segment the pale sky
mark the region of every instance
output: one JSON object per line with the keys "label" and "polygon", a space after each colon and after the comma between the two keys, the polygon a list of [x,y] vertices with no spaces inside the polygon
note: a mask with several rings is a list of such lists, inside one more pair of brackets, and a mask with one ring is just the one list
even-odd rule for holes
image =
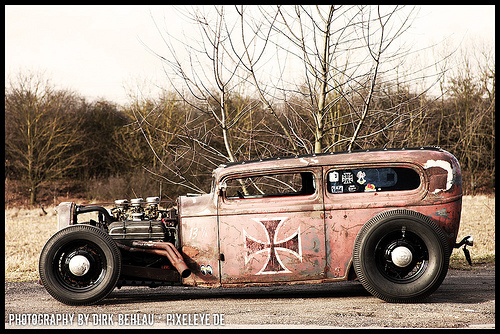
{"label": "pale sky", "polygon": [[[50,79],[60,89],[71,89],[92,100],[100,97],[118,103],[125,103],[127,99],[126,91],[132,91],[143,82],[166,82],[161,63],[143,44],[161,52],[163,43],[159,33],[156,29],[152,15],[162,29],[168,26],[169,32],[190,34],[177,12],[170,6],[124,6],[22,5],[6,5],[5,10],[5,64],[6,84],[9,77],[23,71],[30,70],[45,72],[45,77]],[[466,5],[460,6],[419,6],[420,12],[410,31],[405,38],[414,39],[414,43],[420,47],[439,42],[446,38],[448,44],[457,46],[471,40],[480,40],[494,48],[495,38],[495,5],[483,6]]]}

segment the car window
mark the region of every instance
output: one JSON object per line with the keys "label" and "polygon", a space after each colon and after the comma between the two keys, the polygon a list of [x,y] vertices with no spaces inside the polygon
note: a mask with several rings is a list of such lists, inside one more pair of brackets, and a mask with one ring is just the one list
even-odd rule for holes
{"label": "car window", "polygon": [[260,198],[278,196],[289,196],[310,195],[315,193],[315,184],[313,172],[297,172],[295,173],[284,173],[268,174],[256,176],[230,179],[226,181],[227,186],[226,191],[226,198],[231,199],[237,199]]}
{"label": "car window", "polygon": [[420,184],[420,178],[418,173],[412,169],[399,167],[382,167],[380,168],[346,169],[330,171],[327,178],[327,186],[328,192],[335,194],[364,192],[385,191],[389,191],[410,190],[418,188]]}

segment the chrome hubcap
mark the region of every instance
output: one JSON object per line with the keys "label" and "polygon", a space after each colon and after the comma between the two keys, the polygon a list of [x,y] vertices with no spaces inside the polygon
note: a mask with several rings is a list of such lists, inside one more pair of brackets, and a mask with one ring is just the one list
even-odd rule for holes
{"label": "chrome hubcap", "polygon": [[413,257],[412,252],[406,247],[402,246],[398,246],[392,251],[391,256],[392,261],[396,266],[401,267],[405,267],[409,265],[412,261]]}
{"label": "chrome hubcap", "polygon": [[89,261],[85,256],[81,255],[77,255],[73,257],[72,257],[69,263],[69,269],[72,274],[76,276],[82,276],[86,274],[89,271],[90,267],[90,263]]}

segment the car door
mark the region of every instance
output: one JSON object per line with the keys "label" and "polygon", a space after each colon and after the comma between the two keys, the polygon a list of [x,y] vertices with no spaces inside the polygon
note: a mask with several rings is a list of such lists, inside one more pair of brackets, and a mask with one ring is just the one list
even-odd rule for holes
{"label": "car door", "polygon": [[325,167],[325,172],[323,180],[324,185],[325,221],[325,226],[327,242],[327,264],[330,269],[327,274],[327,278],[340,279],[346,278],[348,274],[348,269],[351,264],[354,244],[358,232],[367,221],[378,213],[392,207],[406,207],[412,204],[419,203],[425,194],[424,180],[416,166],[408,163],[373,163],[369,164],[359,164]]}
{"label": "car door", "polygon": [[257,282],[275,282],[305,280],[322,278],[325,274],[325,238],[321,181],[321,168],[310,168],[305,170],[272,171],[249,174],[239,174],[226,176],[221,182],[226,185],[225,191],[220,193],[218,205],[220,256],[220,272],[222,284]]}

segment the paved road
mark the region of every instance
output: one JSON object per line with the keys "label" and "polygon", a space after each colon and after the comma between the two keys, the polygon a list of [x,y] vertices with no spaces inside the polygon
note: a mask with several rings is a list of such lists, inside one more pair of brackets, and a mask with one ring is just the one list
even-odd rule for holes
{"label": "paved road", "polygon": [[495,267],[477,265],[474,270],[466,271],[450,270],[441,287],[423,303],[413,304],[390,304],[369,295],[358,282],[341,282],[318,285],[302,285],[275,287],[223,288],[161,287],[152,289],[144,287],[125,287],[115,290],[103,301],[97,305],[81,307],[67,306],[56,301],[36,282],[5,283],[5,328],[48,328],[61,327],[84,328],[211,328],[215,327],[234,328],[310,328],[349,327],[470,328],[495,328]]}

